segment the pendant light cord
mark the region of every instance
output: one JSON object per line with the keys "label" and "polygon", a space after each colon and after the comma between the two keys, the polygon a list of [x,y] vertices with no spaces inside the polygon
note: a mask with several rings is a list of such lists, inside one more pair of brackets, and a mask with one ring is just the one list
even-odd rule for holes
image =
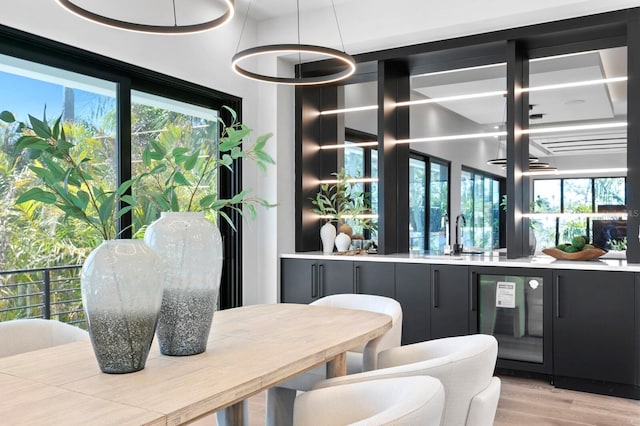
{"label": "pendant light cord", "polygon": [[174,26],[177,27],[177,18],[176,9],[175,0],[172,1],[173,5],[174,22]]}
{"label": "pendant light cord", "polygon": [[252,0],[250,0],[247,9],[245,13],[245,16],[238,41],[235,52],[236,54],[238,53],[241,42],[245,29],[252,4]]}
{"label": "pendant light cord", "polygon": [[346,53],[346,51],[343,40],[338,19],[336,10],[334,0],[331,0],[331,2],[338,32],[342,49],[342,51]]}
{"label": "pendant light cord", "polygon": [[[296,0],[297,14],[297,42],[299,46],[301,44],[300,35],[300,11],[299,0]],[[302,67],[301,52],[299,48],[298,53],[298,58],[297,77],[300,78],[302,77]]]}

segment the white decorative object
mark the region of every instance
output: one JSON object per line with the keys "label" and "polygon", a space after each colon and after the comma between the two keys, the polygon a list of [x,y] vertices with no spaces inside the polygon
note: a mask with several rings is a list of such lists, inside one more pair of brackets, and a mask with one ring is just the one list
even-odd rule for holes
{"label": "white decorative object", "polygon": [[100,369],[106,373],[128,373],[138,371],[144,368],[154,335],[162,298],[163,264],[159,257],[140,240],[123,240],[107,240],[91,252],[84,263],[81,272],[81,288],[82,298],[92,344]]}
{"label": "white decorative object", "polygon": [[348,250],[351,242],[351,238],[346,234],[345,233],[341,233],[336,236],[335,241],[335,245],[337,249],[339,252],[343,252]]}
{"label": "white decorative object", "polygon": [[152,223],[145,233],[145,243],[158,254],[165,264],[164,291],[157,332],[161,353],[165,355],[194,355],[205,351],[218,296],[222,268],[223,252],[221,235],[217,227],[206,219],[203,212],[163,212],[158,220]]}
{"label": "white decorative object", "polygon": [[336,237],[336,229],[334,225],[330,222],[326,222],[320,229],[320,235],[322,243],[323,249],[323,253],[332,253],[333,251],[334,244]]}

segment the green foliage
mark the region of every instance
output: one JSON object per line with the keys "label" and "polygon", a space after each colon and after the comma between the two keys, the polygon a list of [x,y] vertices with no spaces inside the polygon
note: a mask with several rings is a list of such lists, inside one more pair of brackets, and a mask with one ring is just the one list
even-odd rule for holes
{"label": "green foliage", "polygon": [[[191,130],[186,126],[169,125],[154,139],[148,140],[141,156],[144,168],[137,178],[139,202],[146,206],[153,206],[156,211],[209,211],[217,213],[235,228],[226,210],[231,209],[244,216],[243,206],[252,219],[256,216],[256,206],[273,207],[270,203],[262,198],[250,196],[250,191],[246,189],[227,199],[219,198],[215,178],[219,168],[223,167],[233,172],[233,160],[247,159],[254,162],[265,173],[268,165],[276,163],[264,149],[272,134],[259,135],[249,149],[243,149],[242,145],[251,134],[251,129],[246,125],[237,121],[237,114],[231,109],[225,106],[232,118],[231,123],[226,123],[220,118],[215,122],[208,124],[202,133],[196,137],[186,134]],[[195,140],[189,144],[184,141]]]}
{"label": "green foliage", "polygon": [[359,218],[354,216],[369,214],[371,213],[371,203],[367,193],[366,194],[350,181],[353,178],[347,174],[343,167],[339,172],[332,174],[337,182],[334,184],[322,184],[320,190],[311,201],[313,207],[313,212],[321,216],[330,221],[339,221],[345,218],[352,218],[360,226],[364,229],[377,230],[377,223],[368,218]]}
{"label": "green foliage", "polygon": [[[11,112],[3,111],[0,115],[0,119],[6,123],[16,123],[20,135],[14,147],[15,153],[21,153],[22,158],[29,161],[29,169],[39,178],[40,186],[31,188],[21,193],[15,204],[24,205],[35,203],[54,206],[64,213],[64,219],[72,218],[84,223],[98,232],[104,240],[116,238],[116,224],[119,217],[132,208],[128,203],[132,203],[132,198],[126,194],[133,182],[129,181],[122,183],[116,190],[106,187],[103,179],[94,179],[94,175],[101,178],[104,172],[100,166],[92,163],[89,148],[77,146],[68,139],[59,116],[51,125],[47,122],[46,113],[42,120],[29,115],[29,123],[17,122]],[[123,208],[117,208],[122,201]]]}

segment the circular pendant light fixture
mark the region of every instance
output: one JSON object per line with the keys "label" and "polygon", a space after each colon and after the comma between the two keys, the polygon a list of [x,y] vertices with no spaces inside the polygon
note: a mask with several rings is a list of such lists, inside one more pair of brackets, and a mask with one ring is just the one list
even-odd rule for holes
{"label": "circular pendant light fixture", "polygon": [[[344,45],[333,0],[331,2],[338,32],[343,51],[323,46],[300,43],[300,11],[299,0],[296,0],[297,12],[297,43],[275,44],[254,47],[238,51],[251,6],[251,0],[249,3],[236,52],[232,58],[232,69],[241,76],[263,82],[298,86],[327,84],[339,81],[347,78],[355,72],[356,67],[354,58],[345,52]],[[293,77],[263,74],[249,70],[241,63],[248,59],[268,55],[294,55],[298,57],[297,71]],[[314,73],[306,76],[302,74],[302,66],[301,61],[302,55],[316,55],[326,60],[333,60],[337,62],[337,67],[332,69],[329,73],[323,74]]]}
{"label": "circular pendant light fixture", "polygon": [[[157,24],[129,21],[104,15],[96,11],[92,11],[81,5],[81,2],[68,0],[56,0],[60,5],[67,10],[87,20],[107,26],[119,29],[147,33],[174,35],[181,34],[188,34],[210,30],[221,26],[231,20],[235,13],[235,0],[212,0],[224,7],[224,12],[216,17],[200,22],[179,23],[176,11],[176,0],[170,0],[173,13],[173,22],[166,24]],[[157,2],[153,3],[157,8]]]}

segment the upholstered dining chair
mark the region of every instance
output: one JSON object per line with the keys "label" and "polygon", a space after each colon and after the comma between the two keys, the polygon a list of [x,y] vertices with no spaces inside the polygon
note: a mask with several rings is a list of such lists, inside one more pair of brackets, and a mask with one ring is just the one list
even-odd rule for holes
{"label": "upholstered dining chair", "polygon": [[[347,353],[347,374],[354,374],[375,369],[379,353],[384,350],[401,345],[402,318],[402,308],[396,300],[382,296],[362,294],[337,294],[321,298],[311,303],[311,305],[325,306],[358,310],[365,310],[387,314],[392,317],[392,328],[379,338],[359,347],[354,348]],[[326,368],[324,364],[267,390],[266,414],[266,422],[268,426],[287,426],[292,424],[294,402],[298,391],[308,391],[316,382],[326,379]]]}
{"label": "upholstered dining chair", "polygon": [[325,380],[314,385],[315,389],[385,378],[425,375],[439,379],[443,384],[445,392],[445,404],[441,426],[489,426],[493,425],[501,388],[500,378],[493,376],[497,355],[497,340],[491,335],[476,334],[437,339],[389,349],[380,353],[377,370]]}
{"label": "upholstered dining chair", "polygon": [[433,426],[439,426],[444,405],[445,393],[440,380],[426,376],[414,376],[375,380],[329,387],[302,393],[296,398],[294,408],[294,426],[320,425],[327,426],[358,425]]}
{"label": "upholstered dining chair", "polygon": [[56,320],[36,319],[19,319],[0,322],[0,357],[4,357],[45,348],[89,339],[88,333],[80,328]]}

